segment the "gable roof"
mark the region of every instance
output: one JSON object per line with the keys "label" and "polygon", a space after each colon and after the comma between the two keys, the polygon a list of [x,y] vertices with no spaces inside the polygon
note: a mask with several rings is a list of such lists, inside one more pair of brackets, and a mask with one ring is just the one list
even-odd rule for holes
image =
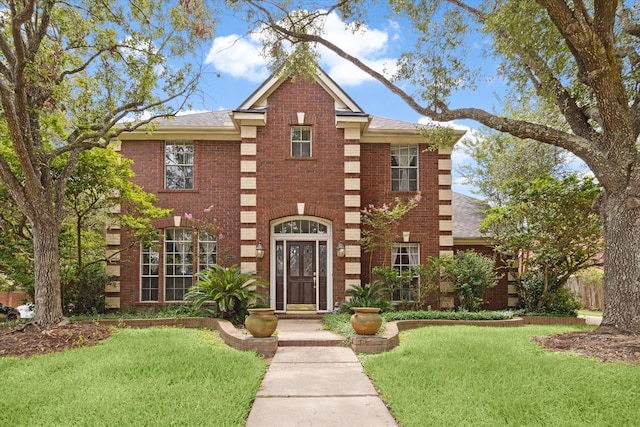
{"label": "gable roof", "polygon": [[483,211],[489,208],[489,205],[483,201],[466,195],[454,192],[452,201],[453,209],[453,235],[454,239],[486,239],[488,236],[478,231],[481,221],[487,216]]}
{"label": "gable roof", "polygon": [[[336,111],[361,115],[365,115],[364,111],[360,108],[342,88],[323,70],[318,67],[314,80],[328,93],[333,97]],[[281,85],[290,78],[290,74],[276,73],[269,78],[240,105],[235,111],[249,111],[262,110],[267,107],[267,98],[272,93]]]}

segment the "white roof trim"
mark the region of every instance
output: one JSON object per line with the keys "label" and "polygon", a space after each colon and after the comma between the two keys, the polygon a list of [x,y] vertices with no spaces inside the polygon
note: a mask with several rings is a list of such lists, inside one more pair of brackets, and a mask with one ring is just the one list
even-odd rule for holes
{"label": "white roof trim", "polygon": [[[344,111],[348,111],[356,113],[363,113],[362,109],[325,73],[322,69],[318,68],[314,80],[326,91],[332,96],[335,101],[335,106],[336,110]],[[267,106],[267,97],[280,86],[289,77],[282,74],[275,74],[268,79],[251,95],[236,110],[247,110],[263,108]]]}

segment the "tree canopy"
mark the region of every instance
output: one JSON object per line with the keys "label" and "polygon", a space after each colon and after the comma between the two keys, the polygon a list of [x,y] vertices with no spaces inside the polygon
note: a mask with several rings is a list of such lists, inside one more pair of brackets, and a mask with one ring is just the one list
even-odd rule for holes
{"label": "tree canopy", "polygon": [[55,1],[0,1],[0,109],[0,177],[12,199],[28,220],[33,237],[35,260],[35,322],[49,325],[61,319],[58,234],[66,215],[66,188],[83,151],[93,148],[103,148],[125,131],[148,124],[156,117],[175,114],[194,90],[199,70],[187,63],[177,67],[174,59],[182,56],[208,34],[200,24],[206,14],[196,1],[182,6],[170,1],[91,1],[87,0]]}

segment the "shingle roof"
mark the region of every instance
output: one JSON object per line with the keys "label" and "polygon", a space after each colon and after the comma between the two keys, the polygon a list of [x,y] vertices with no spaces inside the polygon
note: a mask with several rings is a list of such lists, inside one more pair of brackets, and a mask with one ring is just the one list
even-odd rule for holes
{"label": "shingle roof", "polygon": [[162,127],[162,126],[175,127],[232,127],[234,126],[230,116],[232,110],[220,110],[216,111],[197,113],[192,113],[175,116],[173,119],[159,119],[155,122]]}
{"label": "shingle roof", "polygon": [[488,237],[478,231],[480,223],[486,215],[482,211],[488,208],[488,204],[481,200],[469,196],[454,192],[452,201],[453,209],[453,238],[484,238]]}
{"label": "shingle roof", "polygon": [[376,116],[372,116],[372,118],[369,127],[371,129],[405,129],[414,130],[418,129],[422,125],[405,121],[399,120]]}
{"label": "shingle roof", "polygon": [[[232,110],[219,110],[210,112],[194,113],[175,116],[173,119],[159,119],[155,122],[161,127],[234,127],[233,123],[231,119]],[[374,129],[403,130],[417,130],[421,125],[416,123],[376,116],[372,116],[369,128]]]}

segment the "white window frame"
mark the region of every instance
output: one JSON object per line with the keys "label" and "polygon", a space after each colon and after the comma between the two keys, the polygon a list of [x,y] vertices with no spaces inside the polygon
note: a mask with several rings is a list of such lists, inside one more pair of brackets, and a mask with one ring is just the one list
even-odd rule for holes
{"label": "white window frame", "polygon": [[[168,285],[171,280],[173,283],[172,292],[175,296],[177,290],[181,289],[183,296],[193,284],[193,259],[194,255],[193,251],[194,237],[193,228],[175,227],[165,229],[165,237],[163,246],[164,252],[164,302],[171,302],[182,301],[183,299],[168,298]],[[183,236],[190,236],[190,240],[183,239],[179,240],[167,238],[171,230],[184,232]],[[190,244],[189,251],[185,251],[178,249],[168,250],[169,243],[177,246],[181,244]],[[182,286],[180,287],[175,284],[182,280]],[[175,262],[178,255],[180,258],[180,262]]]}
{"label": "white window frame", "polygon": [[212,265],[217,264],[217,237],[205,231],[198,231],[197,235],[198,253],[198,272],[205,270]]}
{"label": "white window frame", "polygon": [[[419,190],[419,152],[417,144],[397,145],[392,143],[390,152],[391,156],[391,162],[390,166],[391,170],[391,190],[399,192],[414,192]],[[410,177],[413,170],[415,174],[415,178]],[[399,176],[394,177],[395,173]],[[396,163],[394,166],[394,159]]]}
{"label": "white window frame", "polygon": [[[302,158],[312,157],[312,126],[291,126],[290,135],[290,153],[292,157],[304,157]],[[295,144],[300,147],[299,154],[294,149]],[[308,154],[304,153],[303,147],[308,146]],[[304,138],[306,132],[308,132],[308,139]],[[299,137],[296,137],[296,132],[299,132]]]}
{"label": "white window frame", "polygon": [[[410,267],[414,267],[420,265],[420,247],[418,243],[396,243],[392,245],[391,254],[391,267],[399,269],[401,271],[405,270]],[[410,286],[415,288],[415,292],[412,292],[411,288],[407,289],[396,290],[392,293],[391,298],[392,301],[420,301],[420,280],[419,276],[414,276]],[[404,298],[407,294],[411,296],[412,294],[415,295],[416,299],[408,298]],[[396,298],[396,292],[399,292],[399,298]],[[400,253],[403,249],[407,253]]]}
{"label": "white window frame", "polygon": [[[194,165],[195,149],[192,141],[166,141],[164,149],[164,188],[172,190],[190,190],[194,189],[195,183],[195,170]],[[170,168],[175,168],[180,171],[179,183],[170,183],[168,179],[169,175],[166,171]],[[170,147],[183,147],[184,151],[181,155],[187,159],[176,159],[177,156],[175,152],[169,153]],[[189,146],[189,151],[186,150]]]}
{"label": "white window frame", "polygon": [[[158,242],[156,239],[147,246],[141,246],[140,255],[140,302],[159,302],[159,291],[160,285],[159,268],[160,256]],[[157,296],[154,300],[150,296],[153,291],[153,280],[155,277],[155,291]],[[148,259],[148,263],[144,261]],[[147,298],[147,293],[150,297]]]}

